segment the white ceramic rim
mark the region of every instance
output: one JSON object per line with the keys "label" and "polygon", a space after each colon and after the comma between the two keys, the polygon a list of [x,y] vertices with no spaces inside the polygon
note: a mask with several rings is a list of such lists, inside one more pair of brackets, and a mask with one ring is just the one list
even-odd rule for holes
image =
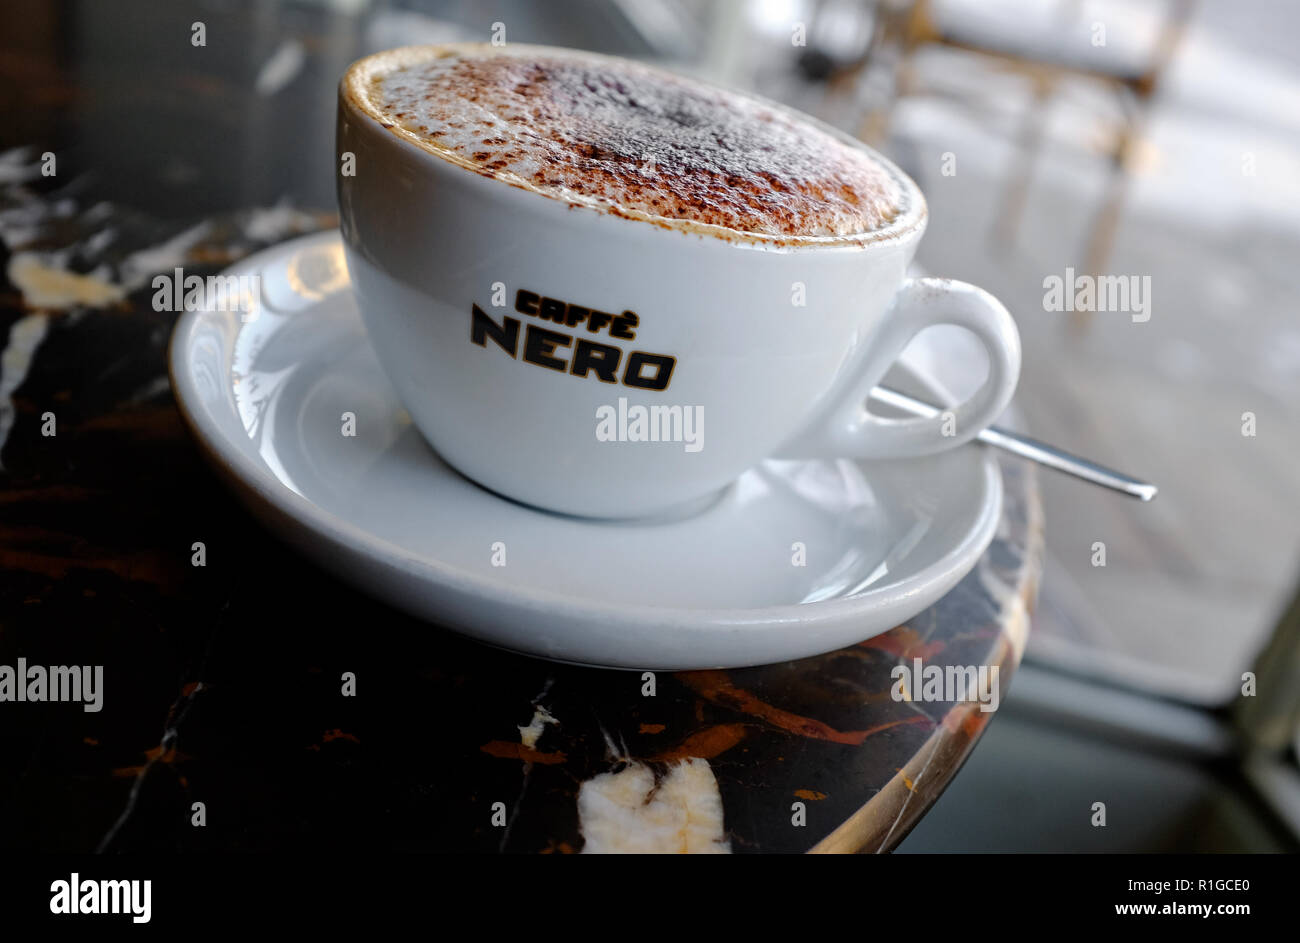
{"label": "white ceramic rim", "polygon": [[[856,138],[805,113],[754,94],[670,71],[654,64],[577,49],[517,43],[502,46],[465,42],[398,47],[369,55],[350,64],[340,83],[340,100],[368,122],[373,122],[372,131],[385,131],[420,152],[484,178],[563,206],[578,207],[672,231],[710,236],[727,242],[793,250],[860,246],[897,242],[915,234],[927,222],[928,208],[919,186],[891,160]],[[900,188],[904,202],[897,216],[884,227],[866,232],[831,236],[795,236],[749,232],[722,226],[660,216],[613,206],[577,193],[564,197],[545,192],[524,180],[489,173],[454,152],[441,147],[396,124],[388,124],[382,111],[372,102],[366,85],[377,67],[393,64],[403,65],[446,55],[486,53],[494,56],[539,54],[618,63],[628,62],[731,95],[741,96],[794,121],[806,123],[869,157],[892,176]]]}
{"label": "white ceramic rim", "polygon": [[[396,568],[426,583],[435,583],[494,607],[505,606],[583,620],[600,619],[612,624],[653,630],[667,625],[686,632],[765,625],[769,627],[841,621],[864,609],[900,607],[942,583],[946,592],[973,567],[993,538],[1000,519],[1003,493],[1000,473],[993,455],[982,455],[981,513],[962,540],[934,563],[895,582],[874,586],[859,595],[816,602],[754,608],[714,609],[604,603],[542,589],[521,588],[454,567],[439,560],[426,560],[325,511],[284,485],[265,465],[255,461],[226,437],[204,408],[191,408],[202,402],[185,354],[196,330],[206,318],[225,318],[225,333],[238,328],[239,312],[185,311],[176,322],[169,346],[169,375],[179,411],[210,462],[247,500],[305,530],[343,553],[361,554],[380,567]],[[289,241],[254,254],[225,270],[224,275],[265,268],[268,262],[295,247],[305,249],[318,242],[342,241],[336,229]],[[228,396],[228,361],[221,380],[222,393]],[[748,634],[736,638],[743,645]]]}

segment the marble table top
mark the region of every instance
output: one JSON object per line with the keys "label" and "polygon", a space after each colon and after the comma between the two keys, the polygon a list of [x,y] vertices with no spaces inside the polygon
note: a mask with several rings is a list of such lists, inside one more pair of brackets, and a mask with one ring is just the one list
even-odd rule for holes
{"label": "marble table top", "polygon": [[[88,274],[74,275],[44,250],[10,253],[3,295],[3,489],[0,493],[0,664],[101,664],[110,683],[98,713],[67,704],[0,704],[13,721],[0,725],[0,789],[23,814],[16,826],[21,845],[63,849],[267,849],[329,843],[338,830],[356,829],[355,841],[398,849],[533,852],[629,848],[792,852],[888,850],[898,843],[952,778],[994,714],[973,701],[898,701],[891,697],[894,666],[998,665],[1003,692],[1024,650],[1042,540],[1033,472],[1014,460],[1002,464],[1006,498],[999,534],[974,571],[935,606],[883,636],[819,657],[753,669],[649,675],[557,665],[492,650],[425,627],[335,582],[279,544],[240,508],[199,459],[169,394],[164,352],[172,315],[153,311],[147,286],[128,289],[131,274],[169,255],[204,272],[284,235],[331,222],[326,215],[271,210],[217,217],[151,244],[120,240],[93,256],[94,208],[74,207],[51,224]],[[0,212],[26,205],[33,221],[58,204],[12,184],[0,191]],[[191,566],[193,541],[206,544],[206,567]],[[207,825],[193,826],[194,803],[202,802]],[[41,434],[52,414],[55,435]]]}

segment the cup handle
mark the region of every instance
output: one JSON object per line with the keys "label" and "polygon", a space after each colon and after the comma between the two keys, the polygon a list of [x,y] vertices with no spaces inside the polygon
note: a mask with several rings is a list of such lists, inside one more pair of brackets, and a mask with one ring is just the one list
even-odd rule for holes
{"label": "cup handle", "polygon": [[[997,418],[1010,402],[1018,380],[1021,358],[1020,338],[1013,319],[1002,304],[986,291],[964,282],[938,278],[921,278],[904,281],[847,395],[819,413],[811,426],[780,450],[780,458],[899,458],[934,454],[968,442]],[[988,375],[979,389],[964,402],[933,417],[896,419],[878,417],[869,411],[866,398],[912,339],[925,328],[940,324],[953,324],[968,329],[980,339],[988,354]]]}

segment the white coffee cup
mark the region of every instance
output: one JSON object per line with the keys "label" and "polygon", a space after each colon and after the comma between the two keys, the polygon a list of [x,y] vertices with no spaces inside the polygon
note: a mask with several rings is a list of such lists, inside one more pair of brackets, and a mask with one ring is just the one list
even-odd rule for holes
{"label": "white coffee cup", "polygon": [[[340,215],[348,265],[371,343],[417,427],[447,463],[493,492],[537,507],[581,516],[625,518],[685,511],[706,502],[765,457],[895,458],[935,453],[966,443],[998,416],[1013,395],[1021,362],[1015,322],[995,298],[968,283],[905,277],[927,221],[925,201],[915,183],[885,158],[844,134],[799,116],[870,156],[897,179],[903,194],[902,212],[885,228],[859,236],[781,238],[680,221],[650,220],[571,203],[492,177],[385,118],[368,97],[370,75],[398,61],[432,54],[431,47],[414,47],[364,58],[349,68],[340,85],[338,130]],[[930,418],[884,419],[865,409],[866,396],[918,331],[935,324],[957,324],[976,334],[989,354],[984,385],[948,414]],[[537,54],[573,52],[532,47]]]}

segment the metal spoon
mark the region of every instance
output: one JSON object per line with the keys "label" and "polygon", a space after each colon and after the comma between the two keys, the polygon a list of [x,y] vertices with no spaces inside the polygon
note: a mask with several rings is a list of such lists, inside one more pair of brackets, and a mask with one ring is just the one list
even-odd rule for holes
{"label": "metal spoon", "polygon": [[[1141,500],[1145,502],[1155,497],[1158,489],[1155,485],[1123,474],[1034,439],[992,425],[978,434],[978,440],[1049,467]],[[872,399],[918,416],[931,417],[941,413],[939,408],[890,388],[878,385],[871,393]]]}

